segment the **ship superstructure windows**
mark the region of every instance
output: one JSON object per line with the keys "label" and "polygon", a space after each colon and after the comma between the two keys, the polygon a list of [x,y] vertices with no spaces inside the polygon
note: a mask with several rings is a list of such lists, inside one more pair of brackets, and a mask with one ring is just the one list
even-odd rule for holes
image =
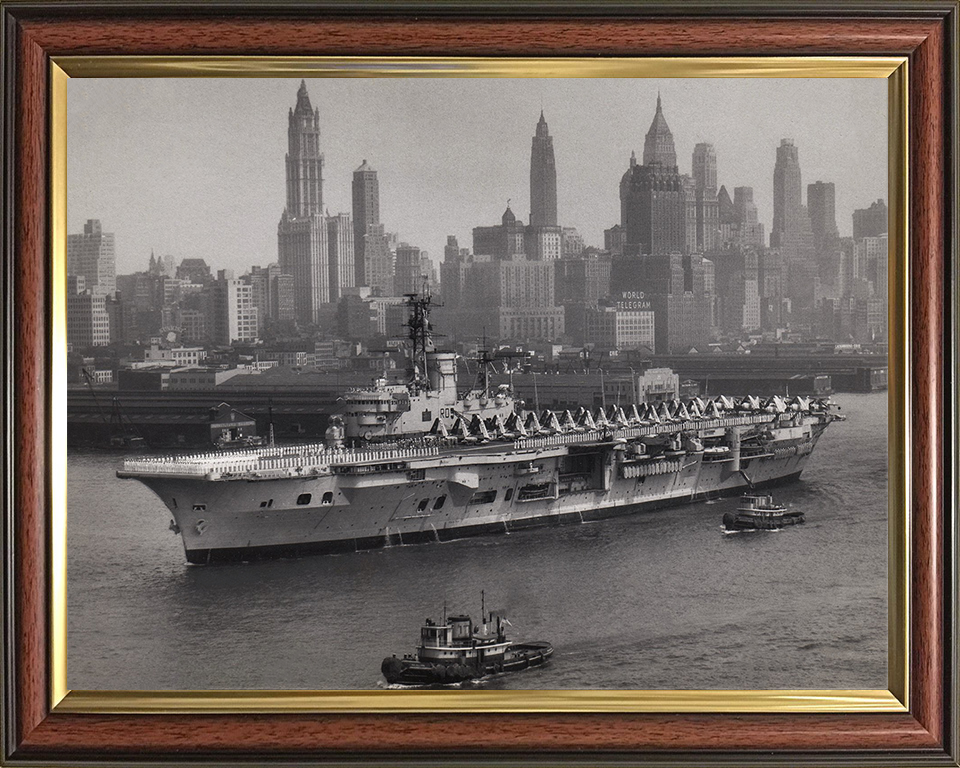
{"label": "ship superstructure windows", "polygon": [[332,505],[333,501],[333,492],[327,490],[322,497],[321,504],[326,505]]}
{"label": "ship superstructure windows", "polygon": [[473,494],[467,504],[486,504],[495,502],[497,495],[497,489],[484,491],[478,491]]}
{"label": "ship superstructure windows", "polygon": [[419,512],[425,511],[429,503],[429,498],[421,500],[418,505],[417,510]]}
{"label": "ship superstructure windows", "polygon": [[298,496],[296,502],[297,505],[306,505],[310,503],[312,498],[312,494],[308,493],[303,493]]}
{"label": "ship superstructure windows", "polygon": [[437,498],[433,506],[433,510],[439,510],[443,507],[446,500],[446,495],[442,495]]}
{"label": "ship superstructure windows", "polygon": [[272,507],[273,503],[273,499],[270,499],[266,501],[262,501],[260,504],[260,508],[268,508]]}

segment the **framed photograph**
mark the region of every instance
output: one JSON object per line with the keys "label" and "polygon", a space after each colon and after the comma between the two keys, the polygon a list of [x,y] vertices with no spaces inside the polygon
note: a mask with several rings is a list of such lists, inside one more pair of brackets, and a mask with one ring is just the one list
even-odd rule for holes
{"label": "framed photograph", "polygon": [[597,763],[958,764],[955,455],[956,2],[851,4],[452,6],[3,3],[4,264],[7,407],[3,759],[11,764],[180,762]]}

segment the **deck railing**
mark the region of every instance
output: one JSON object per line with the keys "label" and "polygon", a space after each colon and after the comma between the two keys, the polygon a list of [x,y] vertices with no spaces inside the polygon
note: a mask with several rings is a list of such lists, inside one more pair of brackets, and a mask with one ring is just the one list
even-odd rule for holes
{"label": "deck railing", "polygon": [[327,449],[322,443],[308,446],[290,446],[280,449],[272,448],[238,452],[215,452],[182,456],[168,456],[124,459],[122,472],[139,474],[200,476],[251,475],[279,471],[283,474],[307,474],[328,471],[331,466],[348,464],[428,458],[440,454],[436,446],[388,449]]}

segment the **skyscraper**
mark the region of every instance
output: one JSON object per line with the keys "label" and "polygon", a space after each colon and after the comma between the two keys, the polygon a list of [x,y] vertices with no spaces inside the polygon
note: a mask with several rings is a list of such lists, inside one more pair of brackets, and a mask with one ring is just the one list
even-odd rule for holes
{"label": "skyscraper", "polygon": [[270,291],[270,301],[274,319],[283,322],[288,322],[296,320],[295,295],[295,279],[290,275],[281,273],[277,264],[277,271],[275,275],[271,272]]}
{"label": "skyscraper", "polygon": [[694,196],[692,182],[688,185],[678,171],[673,137],[664,117],[661,100],[658,94],[655,116],[644,141],[643,164],[638,164],[635,154],[631,154],[630,165],[620,182],[621,226],[624,231],[624,255],[655,254],[686,251],[691,240],[695,240],[695,232],[692,228],[688,238],[688,219],[695,216]]}
{"label": "skyscraper", "polygon": [[625,233],[621,224],[616,224],[612,227],[604,230],[604,249],[614,256],[618,256],[623,255],[625,239]]}
{"label": "skyscraper", "polygon": [[692,171],[695,188],[695,249],[703,253],[713,250],[717,242],[719,231],[719,205],[717,195],[717,165],[715,149],[711,143],[698,143],[695,147],[692,159]]}
{"label": "skyscraper", "polygon": [[365,258],[365,236],[370,232],[370,228],[380,224],[379,200],[379,184],[376,170],[364,159],[360,167],[354,170],[352,188],[352,205],[355,267],[356,276],[355,285],[370,285]]}
{"label": "skyscraper", "polygon": [[106,294],[101,290],[90,291],[85,285],[85,278],[78,274],[69,274],[67,280],[67,300],[66,304],[67,322],[67,342],[77,350],[95,346],[107,346],[110,342],[110,324],[106,306]]}
{"label": "skyscraper", "polygon": [[459,246],[458,240],[455,235],[447,235],[447,242],[444,249],[444,262],[454,262],[458,260],[461,254],[461,250]]}
{"label": "skyscraper", "polygon": [[741,186],[734,188],[734,194],[733,209],[735,213],[737,223],[741,224],[754,224],[758,223],[758,214],[756,206],[754,202],[754,191],[752,187]]}
{"label": "skyscraper", "polygon": [[[687,351],[691,346],[702,345],[709,337],[712,297],[706,287],[707,264],[698,251],[698,185],[694,177],[679,174],[673,137],[664,115],[659,94],[655,115],[645,140],[642,166],[631,154],[630,166],[620,182],[621,218],[625,253],[611,262],[611,291],[634,291],[646,295],[656,315],[655,330],[656,352]],[[699,197],[702,223],[714,222],[699,229],[701,241],[708,242],[717,227],[719,208],[715,184],[715,159],[711,165],[705,144],[698,153],[702,161],[700,178],[705,194]],[[710,201],[709,212],[704,205],[708,197]]]}
{"label": "skyscraper", "polygon": [[698,190],[710,189],[716,192],[717,188],[717,163],[715,150],[713,145],[708,143],[698,143],[694,149],[692,160],[692,174]]}
{"label": "skyscraper", "polygon": [[868,208],[855,210],[853,214],[853,240],[858,240],[865,237],[876,237],[888,232],[888,209],[883,200],[879,199],[871,204]]}
{"label": "skyscraper", "polygon": [[475,254],[493,256],[499,259],[512,259],[516,256],[525,254],[525,227],[512,211],[509,202],[502,216],[500,225],[473,228],[473,250]]}
{"label": "skyscraper", "polygon": [[658,163],[647,165],[637,165],[635,157],[631,157],[631,165],[620,182],[621,214],[621,226],[624,231],[624,255],[663,253],[686,250],[687,196],[682,177],[677,173],[675,167],[669,168]]}
{"label": "skyscraper", "polygon": [[396,249],[395,264],[395,279],[394,290],[399,295],[420,293],[423,287],[423,283],[420,248],[401,242]]}
{"label": "skyscraper", "polygon": [[234,279],[231,272],[227,270],[219,270],[217,280],[209,285],[212,308],[210,336],[216,342],[222,344],[237,342],[247,343],[256,341],[258,337],[258,309],[254,302],[252,286],[241,279]]}
{"label": "skyscraper", "polygon": [[[839,232],[836,224],[835,205],[835,185],[831,182],[818,181],[807,186],[807,209],[811,226],[814,252],[821,284],[825,289],[829,286],[836,288],[842,281],[840,274],[842,266],[842,259]],[[835,289],[833,295],[840,297]]]}
{"label": "skyscraper", "polygon": [[532,142],[530,173],[530,226],[536,227],[545,226],[557,226],[557,177],[553,144],[542,109]]}
{"label": "skyscraper", "polygon": [[351,225],[351,216],[346,213],[341,213],[335,216],[326,216],[328,239],[330,278],[329,302],[337,302],[343,293],[343,288],[354,287],[356,275],[354,243],[355,230]]}
{"label": "skyscraper", "polygon": [[365,284],[372,288],[375,295],[384,296],[391,296],[395,295],[394,286],[394,248],[396,241],[394,234],[386,233],[383,223],[369,226],[364,239]]}
{"label": "skyscraper", "polygon": [[743,245],[753,245],[761,247],[765,246],[764,225],[758,221],[758,214],[754,199],[754,191],[752,187],[734,187],[734,206],[737,222],[739,243]]}
{"label": "skyscraper", "polygon": [[84,277],[85,290],[99,292],[105,295],[116,293],[115,244],[114,234],[103,232],[100,220],[92,219],[85,222],[83,234],[72,234],[67,237],[67,274]]}
{"label": "skyscraper", "polygon": [[774,173],[774,215],[771,236],[771,246],[780,249],[787,278],[785,295],[791,299],[794,313],[802,313],[812,309],[817,302],[820,291],[819,269],[816,261],[809,215],[802,203],[802,186],[798,150],[792,139],[782,139],[777,151]]}
{"label": "skyscraper", "polygon": [[643,165],[647,166],[658,163],[666,168],[676,168],[677,164],[675,147],[673,137],[663,114],[660,94],[658,93],[656,110],[654,118],[646,135],[643,154]]}
{"label": "skyscraper", "polygon": [[814,249],[818,255],[837,247],[839,242],[839,234],[836,222],[835,207],[835,185],[831,182],[818,181],[807,186],[807,205],[813,236]]}
{"label": "skyscraper", "polygon": [[288,122],[288,152],[286,156],[287,186],[287,200],[286,211],[291,218],[302,218],[323,212],[322,178],[324,158],[320,150],[319,108],[313,110],[304,80],[302,80],[297,95],[296,107],[289,111]]}
{"label": "skyscraper", "polygon": [[322,195],[322,174],[324,159],[319,146],[319,110],[312,107],[305,83],[301,81],[295,108],[290,110],[288,118],[288,152],[286,156],[286,205],[278,226],[278,259],[282,273],[291,275],[294,279],[296,321],[306,324],[319,323],[321,305],[331,301],[328,232],[323,216]]}
{"label": "skyscraper", "polygon": [[718,191],[718,206],[719,220],[721,225],[735,225],[737,222],[737,213],[734,202],[731,199],[725,186],[721,185]]}
{"label": "skyscraper", "polygon": [[476,338],[483,334],[502,339],[533,339],[554,340],[564,333],[564,307],[555,305],[554,274],[555,266],[553,262],[528,260],[522,257],[508,259],[494,259],[469,263],[465,272],[460,317],[455,333],[461,338]]}
{"label": "skyscraper", "polygon": [[251,267],[250,271],[241,278],[251,289],[251,302],[257,310],[257,331],[258,337],[262,337],[268,320],[271,316],[270,295],[269,285],[270,281],[269,268],[265,269],[257,264]]}
{"label": "skyscraper", "polygon": [[[799,234],[803,228],[801,222],[803,214],[802,207],[802,187],[798,151],[792,139],[784,138],[777,150],[774,174],[774,206],[773,225],[771,233],[771,246],[784,248],[794,246],[793,238]],[[789,259],[792,254],[785,254]]]}
{"label": "skyscraper", "polygon": [[717,298],[718,324],[722,331],[738,335],[745,330],[755,330],[761,328],[761,294],[759,280],[759,249],[741,246],[727,248],[712,255],[715,265],[715,290]]}

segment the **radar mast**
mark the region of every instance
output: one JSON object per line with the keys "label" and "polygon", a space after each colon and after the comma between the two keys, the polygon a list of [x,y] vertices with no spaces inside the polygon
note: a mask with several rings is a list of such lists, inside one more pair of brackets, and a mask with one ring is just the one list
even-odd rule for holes
{"label": "radar mast", "polygon": [[430,314],[432,307],[432,298],[426,278],[424,276],[422,292],[406,294],[407,303],[410,313],[407,324],[408,332],[408,337],[411,343],[411,364],[410,379],[412,384],[421,389],[430,389],[428,370],[428,354],[436,349],[433,342]]}

